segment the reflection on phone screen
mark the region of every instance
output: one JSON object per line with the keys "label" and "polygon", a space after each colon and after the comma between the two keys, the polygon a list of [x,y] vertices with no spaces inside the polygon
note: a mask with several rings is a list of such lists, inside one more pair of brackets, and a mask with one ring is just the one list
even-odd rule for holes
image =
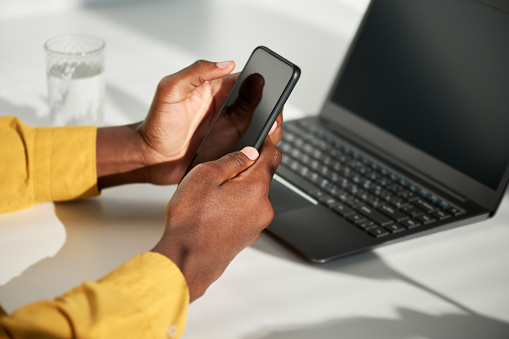
{"label": "reflection on phone screen", "polygon": [[274,120],[278,112],[272,112],[293,75],[294,70],[292,66],[283,62],[263,49],[256,49],[251,56],[235,84],[222,109],[200,148],[190,168],[199,163],[219,158],[228,152],[239,150],[247,146],[255,146],[256,141],[263,135],[262,131],[268,132],[273,122],[267,120],[271,115],[271,113],[275,113]]}

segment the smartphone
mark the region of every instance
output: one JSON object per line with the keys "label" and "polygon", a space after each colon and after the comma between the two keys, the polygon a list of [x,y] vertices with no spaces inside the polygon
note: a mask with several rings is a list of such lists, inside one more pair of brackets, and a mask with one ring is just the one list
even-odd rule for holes
{"label": "smartphone", "polygon": [[[251,146],[259,150],[301,75],[300,68],[266,47],[258,46],[252,53],[234,85],[226,100],[205,137],[188,169],[186,174],[197,164],[204,161],[214,160],[225,154],[217,154],[211,159],[209,154],[214,154],[215,140],[221,139],[222,143],[233,139],[230,152],[240,150],[247,146]],[[232,123],[236,123],[237,136],[225,132],[224,123],[225,119]],[[201,154],[207,154],[209,157],[200,157]],[[228,114],[234,115],[229,118]],[[230,121],[234,119],[238,121]]]}

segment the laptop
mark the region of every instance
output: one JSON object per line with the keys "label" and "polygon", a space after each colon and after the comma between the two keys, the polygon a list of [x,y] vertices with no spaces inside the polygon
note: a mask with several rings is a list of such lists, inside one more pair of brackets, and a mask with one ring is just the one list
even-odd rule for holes
{"label": "laptop", "polygon": [[279,145],[283,158],[271,186],[270,195],[275,211],[275,217],[268,229],[270,233],[309,260],[321,263],[354,253],[484,220],[494,215],[504,195],[509,179],[509,9],[506,2],[466,0],[372,0],[318,116],[288,121],[283,124],[284,135]]}

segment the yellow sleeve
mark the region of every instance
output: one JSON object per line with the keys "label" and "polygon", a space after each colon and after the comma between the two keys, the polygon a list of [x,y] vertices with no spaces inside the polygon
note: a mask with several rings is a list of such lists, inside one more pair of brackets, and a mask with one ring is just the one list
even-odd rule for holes
{"label": "yellow sleeve", "polygon": [[137,338],[180,338],[184,332],[189,300],[189,294],[185,280],[179,269],[166,257],[158,253],[148,252],[137,256],[97,282],[87,282],[52,301],[48,300],[22,307],[9,316],[0,317],[0,338]]}
{"label": "yellow sleeve", "polygon": [[[87,282],[54,300],[43,301],[22,307],[10,315],[0,314],[0,338],[179,338],[184,331],[189,301],[189,292],[184,278],[177,266],[161,254],[150,252],[135,257],[97,282]],[[95,153],[97,127],[32,128],[13,117],[0,117],[0,177],[2,181],[0,188],[0,213],[28,207],[39,202],[67,200],[98,195]]]}
{"label": "yellow sleeve", "polygon": [[69,200],[98,195],[96,169],[96,140],[97,126],[50,127],[35,128],[25,125],[16,117],[0,117],[0,176],[2,183],[0,190],[0,214],[28,207],[40,202]]}

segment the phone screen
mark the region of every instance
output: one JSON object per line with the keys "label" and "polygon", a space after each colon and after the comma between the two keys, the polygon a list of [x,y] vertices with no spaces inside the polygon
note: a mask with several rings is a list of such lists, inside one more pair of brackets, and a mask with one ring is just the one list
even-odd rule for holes
{"label": "phone screen", "polygon": [[[299,77],[300,73],[299,68],[265,47],[259,47],[254,50],[224,104],[198,151],[188,171],[197,164],[205,161],[217,159],[225,154],[216,154],[213,149],[220,139],[223,146],[227,139],[231,144],[230,152],[239,150],[247,146],[251,146],[259,149],[287,99]],[[235,135],[231,135],[225,127],[228,123],[237,126],[232,129]],[[214,154],[213,159],[209,154]]]}

